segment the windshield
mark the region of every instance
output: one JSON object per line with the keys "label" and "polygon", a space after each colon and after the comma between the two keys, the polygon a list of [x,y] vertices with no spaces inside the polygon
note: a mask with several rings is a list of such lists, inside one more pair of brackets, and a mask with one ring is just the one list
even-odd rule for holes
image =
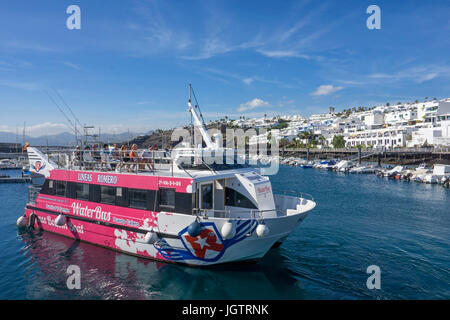
{"label": "windshield", "polygon": [[224,156],[220,158],[210,158],[204,159],[192,156],[183,157],[179,159],[178,164],[185,169],[206,170],[213,170],[218,171],[227,170],[240,169],[249,167],[248,163],[244,161],[235,154],[234,157]]}

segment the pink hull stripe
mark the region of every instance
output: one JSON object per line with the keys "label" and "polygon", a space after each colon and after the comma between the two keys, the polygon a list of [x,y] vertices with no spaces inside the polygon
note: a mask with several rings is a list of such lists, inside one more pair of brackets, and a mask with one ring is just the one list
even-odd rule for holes
{"label": "pink hull stripe", "polygon": [[[60,227],[55,224],[56,215],[28,209],[26,209],[25,215],[29,217],[33,211],[36,216],[35,227],[72,238],[77,239],[94,244],[125,252],[130,253],[147,258],[151,258],[161,260],[167,260],[156,251],[153,253],[141,248],[147,246],[141,242],[145,234],[139,234],[135,232],[110,227],[73,219],[68,218],[66,224]],[[120,246],[116,245],[120,242]]]}
{"label": "pink hull stripe", "polygon": [[35,207],[45,210],[62,213],[105,222],[120,225],[137,228],[144,227],[157,227],[156,221],[158,212],[143,210],[104,204],[96,203],[74,199],[49,195],[44,195],[40,194],[36,200]]}

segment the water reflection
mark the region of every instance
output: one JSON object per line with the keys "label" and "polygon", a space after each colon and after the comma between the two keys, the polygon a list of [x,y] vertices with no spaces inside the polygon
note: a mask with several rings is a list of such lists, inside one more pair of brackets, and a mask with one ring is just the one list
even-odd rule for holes
{"label": "water reflection", "polygon": [[[252,264],[234,264],[218,266],[211,268],[196,268],[159,262],[140,258],[120,253],[50,233],[39,231],[21,233],[23,253],[31,263],[32,272],[30,272],[31,280],[27,286],[26,293],[28,299],[222,299],[285,299],[302,296],[297,277],[288,269],[286,259],[278,249],[272,250],[261,262]],[[69,275],[65,272],[69,265],[79,265],[81,272],[81,290],[69,290],[65,284]]]}

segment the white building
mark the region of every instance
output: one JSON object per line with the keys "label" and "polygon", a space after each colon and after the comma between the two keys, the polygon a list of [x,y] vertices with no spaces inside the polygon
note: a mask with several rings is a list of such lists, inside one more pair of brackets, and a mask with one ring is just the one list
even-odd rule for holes
{"label": "white building", "polygon": [[359,145],[367,147],[371,146],[375,148],[378,147],[385,147],[389,148],[400,147],[406,146],[407,142],[408,135],[410,135],[413,130],[411,127],[405,127],[403,128],[387,128],[371,130],[367,130],[346,135],[344,135],[345,142],[347,147],[355,147]]}
{"label": "white building", "polygon": [[329,113],[325,114],[315,114],[310,116],[309,119],[311,121],[317,121],[328,120],[336,118],[336,116],[332,113]]}
{"label": "white building", "polygon": [[379,110],[371,110],[365,113],[368,113],[364,115],[362,119],[367,127],[373,129],[381,127],[384,123],[384,112]]}
{"label": "white building", "polygon": [[406,125],[412,121],[414,121],[418,119],[418,113],[417,108],[413,107],[410,107],[406,108],[402,107],[402,108],[385,113],[384,121],[386,124],[395,125],[401,124]]}

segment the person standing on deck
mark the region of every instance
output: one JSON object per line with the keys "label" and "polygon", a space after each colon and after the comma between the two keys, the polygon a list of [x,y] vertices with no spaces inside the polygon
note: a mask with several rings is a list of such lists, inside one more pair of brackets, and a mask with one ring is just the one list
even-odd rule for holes
{"label": "person standing on deck", "polygon": [[138,157],[137,152],[138,148],[136,144],[133,144],[130,151],[129,156],[130,160],[132,163],[130,167],[130,169],[133,168],[137,168],[138,162]]}
{"label": "person standing on deck", "polygon": [[115,170],[118,165],[118,164],[120,160],[120,152],[118,148],[117,144],[112,144],[114,145],[110,148],[111,158],[111,166],[112,170]]}
{"label": "person standing on deck", "polygon": [[110,152],[108,144],[104,144],[100,154],[101,154],[101,170],[108,170],[110,166]]}

